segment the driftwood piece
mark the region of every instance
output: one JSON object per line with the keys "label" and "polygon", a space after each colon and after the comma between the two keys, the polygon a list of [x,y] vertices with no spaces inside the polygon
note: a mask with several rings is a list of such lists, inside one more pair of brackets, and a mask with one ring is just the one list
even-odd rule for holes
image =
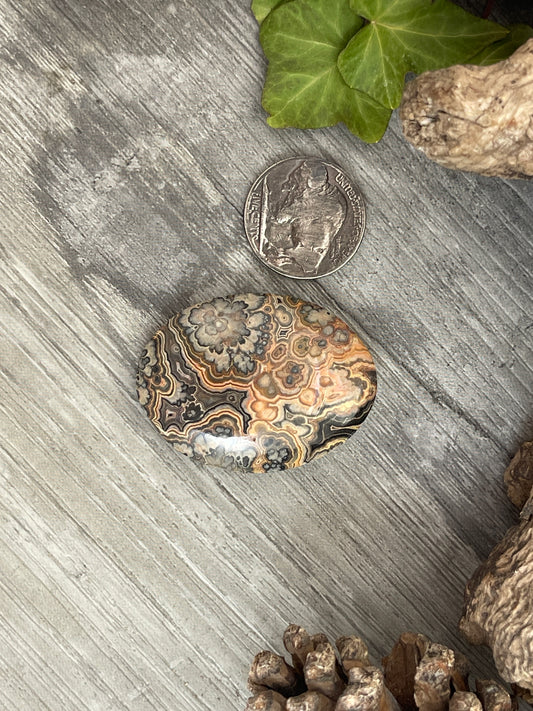
{"label": "driftwood piece", "polygon": [[457,691],[451,697],[449,705],[449,711],[484,711],[480,700],[475,693],[464,691]]}
{"label": "driftwood piece", "polygon": [[507,494],[514,505],[521,509],[524,507],[530,496],[533,486],[533,440],[522,444],[516,453],[504,474],[504,479],[507,489]]}
{"label": "driftwood piece", "polygon": [[386,685],[405,711],[413,711],[417,708],[414,699],[414,687],[415,675],[418,665],[425,654],[430,644],[430,640],[423,635],[407,632],[402,634],[389,655],[382,660]]}
{"label": "driftwood piece", "polygon": [[490,66],[459,65],[422,74],[407,85],[403,95],[400,113],[404,134],[409,141],[433,160],[446,167],[506,178],[533,178],[533,39],[530,39],[508,59]]}
{"label": "driftwood piece", "polygon": [[286,707],[286,699],[280,694],[272,690],[266,690],[248,699],[248,702],[245,711],[285,711]]}
{"label": "driftwood piece", "polygon": [[471,643],[490,645],[496,666],[503,679],[520,687],[526,696],[533,694],[533,489],[521,515],[522,521],[510,529],[502,540],[491,552],[486,562],[479,567],[466,586],[463,613],[459,629]]}
{"label": "driftwood piece", "polygon": [[286,711],[334,711],[335,707],[335,701],[316,691],[307,691],[300,695],[288,699],[286,703]]}
{"label": "driftwood piece", "polygon": [[362,639],[356,636],[342,636],[336,640],[336,644],[339,654],[342,667],[345,673],[348,674],[349,670],[355,666],[366,666],[370,665],[367,645]]}
{"label": "driftwood piece", "polygon": [[454,651],[433,642],[429,647],[419,664],[415,675],[414,696],[417,707],[422,711],[446,711],[448,706],[451,693],[451,680],[455,663]]}
{"label": "driftwood piece", "polygon": [[500,543],[494,548],[486,562],[481,565],[467,584],[462,618],[459,629],[472,644],[488,644],[492,649],[496,666],[503,679],[516,684],[533,694],[533,518],[528,518],[511,528]]}
{"label": "driftwood piece", "polygon": [[328,642],[322,642],[317,645],[316,649],[308,654],[304,667],[304,675],[306,684],[309,690],[316,690],[332,699],[337,699],[343,690],[345,685],[338,672],[336,655],[333,646]]}

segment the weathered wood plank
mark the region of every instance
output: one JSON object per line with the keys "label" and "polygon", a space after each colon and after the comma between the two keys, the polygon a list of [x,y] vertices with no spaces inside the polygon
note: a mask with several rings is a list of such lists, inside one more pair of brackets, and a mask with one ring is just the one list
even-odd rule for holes
{"label": "weathered wood plank", "polygon": [[[375,660],[388,651],[401,630],[415,629],[467,652],[480,675],[494,673],[488,654],[467,648],[456,634],[465,580],[514,518],[502,487],[502,473],[514,449],[532,430],[532,185],[451,173],[429,163],[401,139],[396,118],[380,145],[364,146],[341,127],[313,132],[269,130],[260,107],[260,85],[265,67],[248,3],[103,2],[38,0],[23,4],[1,1],[0,167],[1,430],[0,435],[0,649],[1,704],[10,709],[243,709],[247,666],[257,650],[268,645],[281,652],[281,630],[292,621],[335,635],[356,632],[367,639]],[[344,446],[299,471],[254,477],[201,468],[178,456],[154,432],[134,396],[135,362],[151,332],[175,311],[200,299],[245,290],[288,291],[329,306],[359,328],[376,357],[380,382],[376,407],[360,432]],[[357,256],[343,270],[317,282],[292,282],[269,271],[251,256],[242,231],[242,208],[249,184],[266,165],[285,156],[306,153],[340,162],[363,188],[368,208],[368,230]]]}

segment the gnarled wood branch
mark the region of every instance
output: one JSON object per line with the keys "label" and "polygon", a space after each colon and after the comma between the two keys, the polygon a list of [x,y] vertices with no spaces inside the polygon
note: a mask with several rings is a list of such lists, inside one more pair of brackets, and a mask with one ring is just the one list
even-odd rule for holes
{"label": "gnarled wood branch", "polygon": [[[496,666],[503,679],[520,687],[529,695],[533,695],[533,488],[521,514],[521,522],[510,529],[502,541],[494,548],[486,562],[479,567],[467,585],[460,629],[469,641],[475,644],[486,644],[491,646]],[[521,466],[525,472],[533,463],[533,447],[522,448]],[[512,480],[512,474],[507,471],[506,480]],[[509,468],[514,468],[517,463],[514,459]]]}
{"label": "gnarled wood branch", "polygon": [[533,178],[533,39],[530,39],[508,59],[490,66],[457,65],[444,69],[423,73],[406,86],[400,109],[400,116],[405,137],[429,157],[445,167],[509,178]]}

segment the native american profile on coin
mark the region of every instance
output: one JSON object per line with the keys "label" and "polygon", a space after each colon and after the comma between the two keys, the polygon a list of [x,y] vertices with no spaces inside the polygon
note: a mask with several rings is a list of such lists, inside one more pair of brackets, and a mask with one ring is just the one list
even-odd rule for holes
{"label": "native american profile on coin", "polygon": [[322,271],[323,262],[335,263],[339,259],[340,246],[340,231],[347,216],[347,202],[340,189],[330,182],[326,166],[319,160],[303,160],[289,173],[284,181],[270,185],[266,175],[262,188],[261,222],[259,233],[259,250],[271,264],[294,276],[314,276]]}

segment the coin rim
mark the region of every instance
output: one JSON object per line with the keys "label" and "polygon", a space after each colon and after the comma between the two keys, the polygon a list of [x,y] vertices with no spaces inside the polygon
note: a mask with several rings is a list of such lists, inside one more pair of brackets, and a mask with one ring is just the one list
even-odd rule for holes
{"label": "coin rim", "polygon": [[[326,161],[317,156],[306,156],[301,155],[283,159],[272,164],[261,173],[252,184],[248,192],[245,202],[243,214],[243,222],[245,234],[255,256],[266,266],[273,271],[288,278],[302,280],[307,280],[320,279],[334,273],[345,266],[354,257],[360,246],[364,236],[366,228],[366,205],[363,194],[357,183],[347,174],[345,170],[338,165],[329,161]],[[314,276],[296,276],[288,274],[280,269],[269,264],[260,253],[254,244],[248,232],[246,216],[252,192],[256,186],[263,178],[268,173],[276,167],[288,161],[301,160],[306,160],[308,159],[318,160],[323,164],[333,168],[346,176],[350,182],[355,186],[361,196],[362,210],[362,224],[360,237],[355,248],[348,258],[342,263],[326,273]]]}

